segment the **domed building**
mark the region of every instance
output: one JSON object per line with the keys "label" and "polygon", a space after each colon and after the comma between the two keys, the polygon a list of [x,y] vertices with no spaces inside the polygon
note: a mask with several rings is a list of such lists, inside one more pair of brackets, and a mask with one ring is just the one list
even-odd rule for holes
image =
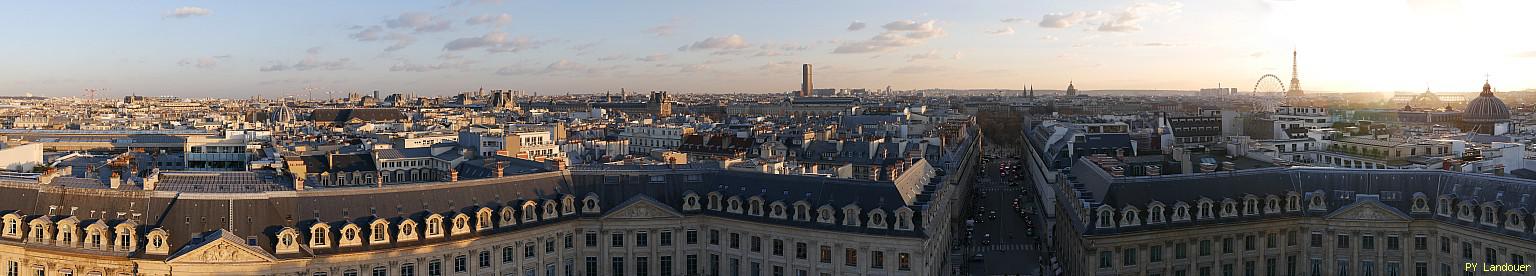
{"label": "domed building", "polygon": [[1489,83],[1486,81],[1479,96],[1471,101],[1466,108],[1462,117],[1462,129],[1466,131],[1484,134],[1499,135],[1507,133],[1510,128],[1509,124],[1511,116],[1509,109],[1504,102],[1495,96]]}

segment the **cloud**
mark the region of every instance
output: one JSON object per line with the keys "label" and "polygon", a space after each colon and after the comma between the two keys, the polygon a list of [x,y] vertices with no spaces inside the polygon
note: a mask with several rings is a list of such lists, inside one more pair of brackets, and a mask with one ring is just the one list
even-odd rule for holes
{"label": "cloud", "polygon": [[643,30],[642,32],[654,35],[658,37],[664,37],[671,36],[680,26],[680,20],[677,18],[673,18],[666,22],[656,26]]}
{"label": "cloud", "polygon": [[962,51],[956,51],[951,57],[952,59],[957,60],[962,59],[964,56],[964,52]]}
{"label": "cloud", "polygon": [[1140,3],[1130,6],[1115,14],[1113,19],[1100,24],[1097,30],[1105,32],[1132,32],[1139,31],[1144,28],[1139,23],[1150,16],[1176,13],[1181,9],[1182,4],[1178,2],[1172,2],[1168,4],[1148,3]]}
{"label": "cloud", "polygon": [[1003,23],[1016,23],[1025,22],[1029,21],[1027,19],[1014,17],[1015,18],[1007,18],[1000,20]]}
{"label": "cloud", "polygon": [[[1266,53],[1261,51],[1259,52],[1254,52],[1249,55],[1250,57],[1255,58],[1260,58],[1265,56],[1267,54]],[[1536,54],[1536,52],[1531,52],[1534,54]]]}
{"label": "cloud", "polygon": [[907,56],[909,62],[924,60],[932,60],[941,59],[942,55],[937,52],[939,51],[935,49],[924,53],[915,54]]}
{"label": "cloud", "polygon": [[443,62],[434,65],[426,64],[417,64],[402,60],[401,62],[391,66],[389,70],[399,72],[426,72],[449,69],[464,69],[475,62],[471,61]]}
{"label": "cloud", "polygon": [[849,31],[857,31],[866,28],[866,23],[859,21],[853,21],[846,29]]}
{"label": "cloud", "polygon": [[666,54],[654,54],[635,59],[638,61],[649,62],[655,62],[669,60],[670,56]]}
{"label": "cloud", "polygon": [[1015,34],[1015,30],[1011,26],[1009,27],[1005,27],[1002,29],[992,30],[986,32],[991,35],[1002,36],[1006,36]]}
{"label": "cloud", "polygon": [[1141,46],[1148,47],[1166,47],[1179,46],[1176,44],[1157,42],[1153,42],[1151,43],[1145,43],[1141,44]]}
{"label": "cloud", "polygon": [[491,32],[479,37],[469,37],[461,38],[450,41],[443,46],[443,49],[449,51],[455,51],[479,48],[487,48],[487,52],[518,52],[526,50],[536,49],[555,41],[552,40],[536,40],[523,36],[509,38],[507,33],[497,31]]}
{"label": "cloud", "polygon": [[385,51],[394,51],[402,49],[415,43],[417,39],[413,36],[398,32],[386,32],[384,28],[376,25],[364,28],[357,32],[348,36],[358,41],[393,41],[395,43],[385,49]]}
{"label": "cloud", "polygon": [[678,66],[679,72],[684,73],[691,73],[708,71],[712,68],[708,65],[704,64],[687,64]]}
{"label": "cloud", "polygon": [[596,60],[600,61],[614,61],[624,59],[628,57],[625,55],[620,54],[618,55],[613,55],[609,56],[601,57]]}
{"label": "cloud", "polygon": [[747,43],[743,37],[737,34],[732,34],[727,36],[714,37],[710,37],[700,41],[695,42],[689,45],[685,45],[679,48],[681,50],[691,51],[708,50],[725,50],[744,49],[752,46]]}
{"label": "cloud", "polygon": [[301,60],[290,65],[277,61],[269,62],[269,64],[259,68],[260,71],[265,72],[287,71],[290,70],[299,71],[322,70],[326,71],[347,69],[351,67],[351,61],[348,57],[335,60],[325,60],[319,57],[321,51],[321,47],[313,47],[306,50],[306,56]]}
{"label": "cloud", "polygon": [[384,20],[384,26],[393,29],[411,29],[419,33],[438,32],[445,31],[451,28],[452,21],[439,18],[426,13],[416,12],[408,12],[400,14],[397,18]]}
{"label": "cloud", "polygon": [[1526,52],[1518,53],[1514,55],[1514,57],[1521,58],[1536,58],[1536,51],[1528,51]]}
{"label": "cloud", "polygon": [[1075,11],[1077,12],[1065,13],[1051,13],[1045,14],[1039,23],[1038,26],[1045,28],[1067,28],[1080,22],[1086,20],[1099,17],[1103,15],[1103,13],[1098,11],[1090,12]]}
{"label": "cloud", "polygon": [[195,67],[199,69],[211,69],[216,67],[222,60],[226,60],[230,58],[230,55],[221,55],[217,56],[212,56],[182,59],[176,63],[180,66],[188,66]]}
{"label": "cloud", "polygon": [[1045,36],[1040,37],[1041,40],[1050,41],[1056,41],[1060,38],[1052,35],[1047,35]]}
{"label": "cloud", "polygon": [[205,16],[211,14],[211,10],[205,8],[189,6],[177,8],[165,14],[163,18],[187,18],[197,16]]}
{"label": "cloud", "polygon": [[850,42],[845,42],[834,49],[833,53],[864,53],[881,52],[894,49],[922,44],[929,39],[935,38],[945,34],[944,30],[936,25],[936,21],[930,20],[920,22],[909,20],[900,20],[885,24],[881,27],[887,30],[867,40]]}
{"label": "cloud", "polygon": [[490,24],[499,27],[511,23],[512,18],[508,13],[495,14],[497,15],[488,14],[471,17],[465,20],[465,24],[470,25]]}

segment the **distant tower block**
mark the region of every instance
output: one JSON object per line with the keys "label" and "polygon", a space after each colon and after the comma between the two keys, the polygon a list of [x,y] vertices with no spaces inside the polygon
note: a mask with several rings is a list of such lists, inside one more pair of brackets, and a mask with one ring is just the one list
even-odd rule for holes
{"label": "distant tower block", "polygon": [[1304,93],[1300,86],[1299,73],[1297,66],[1297,51],[1293,49],[1293,75],[1290,81],[1290,89],[1285,93],[1289,97],[1299,97],[1304,95]]}
{"label": "distant tower block", "polygon": [[814,88],[812,81],[812,64],[803,64],[802,71],[802,84],[798,96],[803,97],[810,97]]}

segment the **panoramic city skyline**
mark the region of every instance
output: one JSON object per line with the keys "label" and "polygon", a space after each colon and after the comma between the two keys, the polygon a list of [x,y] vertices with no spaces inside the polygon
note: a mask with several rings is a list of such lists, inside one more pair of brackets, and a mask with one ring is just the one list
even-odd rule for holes
{"label": "panoramic city skyline", "polygon": [[1371,1],[1219,1],[961,2],[943,6],[872,2],[700,3],[574,3],[487,1],[394,2],[362,7],[340,3],[214,3],[166,2],[107,5],[20,4],[0,12],[9,21],[0,32],[18,40],[0,46],[0,50],[13,54],[0,72],[0,95],[78,96],[87,88],[104,89],[100,95],[167,95],[187,97],[301,96],[308,90],[414,92],[423,95],[444,95],[480,87],[547,93],[664,90],[678,92],[786,92],[798,89],[800,64],[816,64],[817,87],[918,89],[935,88],[1063,89],[1072,80],[1082,89],[1195,89],[1222,86],[1248,91],[1261,74],[1289,77],[1289,51],[1299,49],[1300,78],[1306,90],[1343,92],[1438,91],[1474,93],[1487,75],[1500,92],[1536,87],[1536,81],[1518,78],[1536,73],[1536,38],[1506,33],[1508,27],[1521,25],[1519,11],[1536,9],[1536,3],[1516,1],[1375,0]]}

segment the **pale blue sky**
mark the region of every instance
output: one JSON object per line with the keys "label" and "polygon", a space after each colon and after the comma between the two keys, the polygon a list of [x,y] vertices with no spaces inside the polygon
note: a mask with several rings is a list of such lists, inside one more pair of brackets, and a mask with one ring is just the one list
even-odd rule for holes
{"label": "pale blue sky", "polygon": [[[1069,80],[1086,89],[1196,89],[1221,85],[1249,90],[1258,76],[1270,73],[1289,78],[1289,49],[1299,46],[1304,89],[1339,91],[1418,91],[1427,84],[1438,91],[1476,90],[1487,73],[1503,91],[1536,87],[1536,65],[1536,41],[1522,32],[1536,25],[1517,12],[1536,9],[1528,0],[1428,0],[1294,1],[1248,0],[1131,1],[1119,0],[1059,1],[485,1],[463,1],[315,1],[207,2],[161,1],[94,3],[13,3],[0,10],[0,49],[6,61],[0,68],[0,95],[73,96],[88,88],[107,89],[102,95],[172,95],[186,97],[229,97],[303,95],[305,90],[412,92],[424,95],[441,95],[483,87],[548,93],[665,90],[680,92],[781,92],[797,89],[799,63],[815,63],[818,87],[871,88],[1020,88],[1027,83],[1039,89],[1062,89]],[[855,21],[864,23],[863,29],[849,30]]]}

